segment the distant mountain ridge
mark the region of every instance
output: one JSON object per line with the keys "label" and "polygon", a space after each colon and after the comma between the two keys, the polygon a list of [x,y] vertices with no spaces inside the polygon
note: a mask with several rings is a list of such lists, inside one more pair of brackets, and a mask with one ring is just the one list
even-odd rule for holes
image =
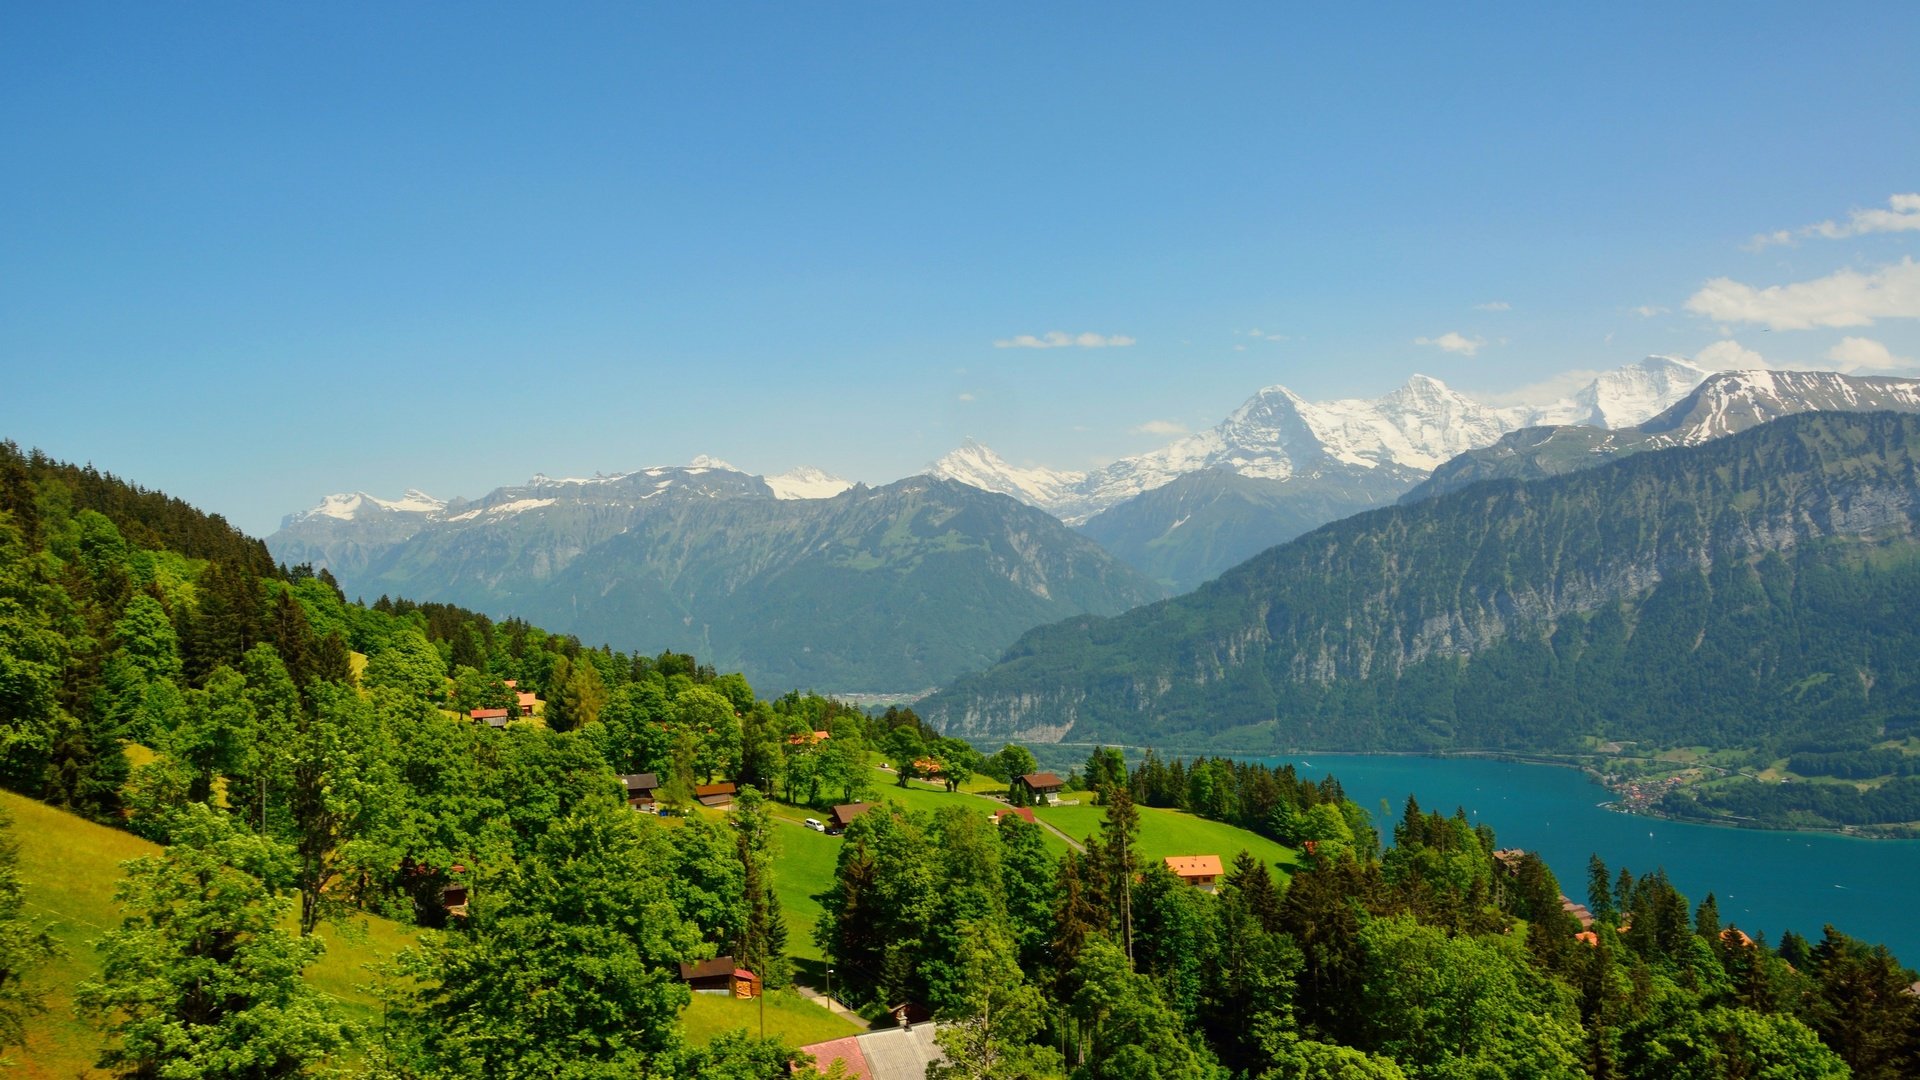
{"label": "distant mountain ridge", "polygon": [[1866,412],[1875,411],[1920,412],[1920,379],[1848,375],[1834,372],[1753,370],[1715,373],[1664,412],[1635,425],[1614,430],[1588,425],[1536,426],[1508,433],[1489,446],[1471,450],[1439,466],[1431,476],[1401,498],[1403,502],[1421,501],[1489,478],[1534,479],[1590,467],[1624,455],[1675,446],[1689,446],[1736,433],[1782,417],[1810,411]]}
{"label": "distant mountain ridge", "polygon": [[1559,477],[1487,484],[1342,520],[1263,553],[1192,593],[1111,618],[1079,617],[1028,633],[993,668],[957,681],[918,707],[945,731],[979,740],[1102,742],[1259,752],[1290,750],[1568,749],[1585,736],[1674,744],[1753,745],[1770,738],[1872,740],[1920,721],[1920,503],[1920,416],[1820,411],[1791,416],[1728,437],[1637,455]]}
{"label": "distant mountain ridge", "polygon": [[695,651],[764,685],[851,692],[913,692],[985,664],[1030,626],[1081,612],[1115,613],[1162,596],[1160,589],[1045,513],[1007,498],[953,482],[918,476],[876,489],[857,484],[824,498],[784,497],[770,479],[743,474],[709,458],[691,465],[561,480],[540,476],[474,500],[401,511],[377,500],[330,500],[312,512],[293,516],[267,542],[277,560],[328,567],[350,596],[398,593],[522,617],[622,649]]}
{"label": "distant mountain ridge", "polygon": [[1380,476],[1376,488],[1415,483],[1437,466],[1463,452],[1492,443],[1509,430],[1546,423],[1618,426],[1647,420],[1686,395],[1710,372],[1678,357],[1654,356],[1595,377],[1570,396],[1544,404],[1505,406],[1487,405],[1428,376],[1415,374],[1404,385],[1378,398],[1308,402],[1281,384],[1262,388],[1212,429],[1184,437],[1152,452],[1126,457],[1088,473],[1011,465],[985,445],[972,440],[930,465],[928,473],[1019,498],[1078,526],[1105,510],[1185,475],[1220,469],[1253,479],[1282,480],[1323,476],[1326,469],[1344,466]]}
{"label": "distant mountain ridge", "polygon": [[1646,420],[1685,396],[1709,374],[1705,369],[1679,358],[1656,356],[1590,378],[1571,394],[1540,404],[1498,406],[1484,403],[1421,374],[1381,398],[1309,402],[1282,385],[1263,388],[1213,428],[1085,474],[1011,465],[989,448],[971,440],[929,467],[931,473],[1014,497],[1058,515],[1173,592],[1188,591],[1255,553],[1328,522],[1393,502],[1450,459],[1493,443],[1516,428],[1547,423],[1624,424]]}

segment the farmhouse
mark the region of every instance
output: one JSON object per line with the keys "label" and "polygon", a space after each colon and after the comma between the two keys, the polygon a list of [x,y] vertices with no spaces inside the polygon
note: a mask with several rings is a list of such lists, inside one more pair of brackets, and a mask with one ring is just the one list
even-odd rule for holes
{"label": "farmhouse", "polygon": [[635,809],[650,806],[655,802],[655,793],[660,785],[657,774],[652,773],[622,775],[619,778],[626,791],[628,804]]}
{"label": "farmhouse", "polygon": [[719,782],[697,786],[694,790],[694,796],[701,805],[710,808],[723,808],[732,806],[737,790],[736,785],[731,782]]}
{"label": "farmhouse", "polygon": [[1217,854],[1184,856],[1168,856],[1163,860],[1168,869],[1186,883],[1209,892],[1216,891],[1218,879],[1223,875],[1222,861]]}
{"label": "farmhouse", "polygon": [[1021,775],[1014,780],[1014,786],[1024,790],[1030,802],[1056,803],[1060,792],[1064,790],[1065,784],[1058,776],[1050,772],[1039,772]]}

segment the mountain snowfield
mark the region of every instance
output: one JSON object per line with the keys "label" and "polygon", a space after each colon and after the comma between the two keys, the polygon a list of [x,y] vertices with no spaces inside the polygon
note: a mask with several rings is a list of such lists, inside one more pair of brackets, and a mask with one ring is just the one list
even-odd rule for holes
{"label": "mountain snowfield", "polygon": [[972,440],[930,465],[930,474],[1009,495],[1054,514],[1070,524],[1081,525],[1102,511],[1192,473],[1219,468],[1257,479],[1282,480],[1319,475],[1317,467],[1342,465],[1390,473],[1407,486],[1459,454],[1491,444],[1510,431],[1533,426],[1578,424],[1612,428],[1642,423],[1682,399],[1708,376],[1709,371],[1681,358],[1651,355],[1640,362],[1598,375],[1569,397],[1537,405],[1495,406],[1478,401],[1429,376],[1416,374],[1403,386],[1379,398],[1309,402],[1280,384],[1261,389],[1213,429],[1187,436],[1157,450],[1124,458],[1089,473],[1011,465],[988,447]]}

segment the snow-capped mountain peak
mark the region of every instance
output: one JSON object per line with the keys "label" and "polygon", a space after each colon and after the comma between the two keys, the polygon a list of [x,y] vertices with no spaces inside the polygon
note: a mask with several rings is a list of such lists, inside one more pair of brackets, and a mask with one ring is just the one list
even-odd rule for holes
{"label": "snow-capped mountain peak", "polygon": [[1086,474],[1038,467],[1013,466],[984,444],[970,437],[959,447],[931,464],[927,470],[930,475],[1013,497],[1044,509],[1049,509],[1072,497],[1073,489],[1085,479]]}
{"label": "snow-capped mountain peak", "polygon": [[417,489],[408,489],[400,498],[391,500],[381,499],[364,492],[339,493],[326,496],[319,504],[307,510],[287,516],[288,523],[322,517],[345,521],[350,521],[382,511],[412,514],[431,514],[443,510],[447,503]]}
{"label": "snow-capped mountain peak", "polygon": [[801,465],[782,474],[766,476],[762,478],[773,491],[776,498],[786,500],[830,498],[854,487],[852,482],[810,466]]}

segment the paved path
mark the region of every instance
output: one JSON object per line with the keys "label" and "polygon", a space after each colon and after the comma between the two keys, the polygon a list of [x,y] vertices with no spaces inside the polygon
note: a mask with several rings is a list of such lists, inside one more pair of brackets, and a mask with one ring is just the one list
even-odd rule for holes
{"label": "paved path", "polygon": [[871,1030],[871,1025],[865,1018],[839,1004],[837,1000],[831,1001],[819,990],[811,986],[798,982],[793,982],[791,988],[812,1002],[855,1024],[862,1030]]}

